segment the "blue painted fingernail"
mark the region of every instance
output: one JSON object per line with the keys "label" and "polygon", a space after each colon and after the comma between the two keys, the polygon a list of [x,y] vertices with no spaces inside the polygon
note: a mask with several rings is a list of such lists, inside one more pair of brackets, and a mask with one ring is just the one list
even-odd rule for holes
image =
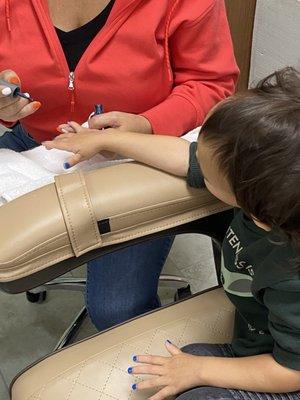
{"label": "blue painted fingernail", "polygon": [[132,358],[133,361],[136,362],[138,361],[138,358],[135,354]]}
{"label": "blue painted fingernail", "polygon": [[168,344],[172,344],[170,340],[166,340],[166,341]]}
{"label": "blue painted fingernail", "polygon": [[65,162],[63,165],[64,169],[68,169],[72,167],[71,166],[68,162]]}
{"label": "blue painted fingernail", "polygon": [[132,366],[131,368],[130,366],[127,371],[129,374],[132,374],[133,370]]}
{"label": "blue painted fingernail", "polygon": [[137,385],[135,384],[132,385],[132,390],[137,390]]}

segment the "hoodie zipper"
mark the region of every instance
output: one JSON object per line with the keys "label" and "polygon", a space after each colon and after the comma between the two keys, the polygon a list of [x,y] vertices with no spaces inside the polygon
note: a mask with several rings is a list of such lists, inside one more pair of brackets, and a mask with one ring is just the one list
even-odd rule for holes
{"label": "hoodie zipper", "polygon": [[69,74],[69,78],[68,89],[70,92],[70,107],[71,115],[74,113],[75,109],[75,74],[72,70]]}
{"label": "hoodie zipper", "polygon": [[[75,107],[75,71],[70,72],[65,55],[62,48],[55,31],[55,29],[47,11],[46,12],[43,4],[46,0],[31,0],[33,5],[37,12],[42,24],[44,31],[54,55],[60,66],[62,73],[68,77],[68,85],[67,89],[70,95],[70,106],[71,114],[74,115]],[[102,35],[101,36],[106,44],[106,36],[114,29],[114,25],[118,24],[123,14],[125,13],[127,19],[134,10],[136,5],[140,4],[144,0],[126,0],[130,3],[115,15],[114,11],[114,7],[108,19],[110,22],[108,30],[108,24],[96,36]],[[75,70],[78,74],[78,67],[80,70],[81,64],[85,63],[87,57],[97,42],[94,38],[79,61]],[[9,17],[9,9],[7,6],[6,11]],[[10,19],[7,18],[7,23],[10,23]],[[8,5],[10,0],[6,0]],[[99,44],[97,44],[97,45],[99,49]]]}

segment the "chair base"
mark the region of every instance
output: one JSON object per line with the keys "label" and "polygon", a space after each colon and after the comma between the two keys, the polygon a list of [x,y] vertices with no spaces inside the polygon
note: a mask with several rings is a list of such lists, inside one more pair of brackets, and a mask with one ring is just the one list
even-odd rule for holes
{"label": "chair base", "polygon": [[[68,290],[85,292],[86,284],[86,278],[64,278],[59,278],[26,292],[27,300],[33,303],[42,303],[46,298],[47,291],[52,290]],[[167,274],[162,274],[159,279],[160,286],[170,287],[178,290],[175,296],[175,300],[180,300],[191,295],[189,284],[185,279],[179,276]],[[54,352],[69,345],[72,341],[78,332],[88,314],[86,307],[84,306],[63,334],[56,346],[55,345]],[[179,290],[183,288],[183,292]]]}

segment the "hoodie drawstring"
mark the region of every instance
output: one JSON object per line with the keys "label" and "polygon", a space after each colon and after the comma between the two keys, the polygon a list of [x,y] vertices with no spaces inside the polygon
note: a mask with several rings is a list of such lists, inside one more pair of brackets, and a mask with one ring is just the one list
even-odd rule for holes
{"label": "hoodie drawstring", "polygon": [[7,27],[9,32],[11,32],[11,27],[10,10],[10,0],[5,0],[5,9],[6,21]]}
{"label": "hoodie drawstring", "polygon": [[165,29],[165,40],[164,44],[165,56],[165,60],[169,78],[169,81],[172,82],[173,80],[173,74],[170,60],[169,41],[169,34],[171,19],[175,9],[179,3],[180,0],[174,0],[174,2],[170,11],[167,18]]}

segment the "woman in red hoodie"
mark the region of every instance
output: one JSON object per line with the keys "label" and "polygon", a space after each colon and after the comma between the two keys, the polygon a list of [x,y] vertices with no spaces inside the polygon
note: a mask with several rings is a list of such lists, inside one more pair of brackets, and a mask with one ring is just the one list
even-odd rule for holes
{"label": "woman in red hoodie", "polygon": [[[69,120],[84,122],[96,103],[102,103],[106,112],[102,115],[91,119],[90,126],[98,128],[112,126],[120,130],[179,136],[202,123],[204,117],[214,104],[232,93],[238,75],[223,0],[86,0],[83,8],[81,0],[5,0],[0,3],[0,79],[22,84],[22,91],[28,92],[37,101],[31,102],[23,98],[11,99],[9,87],[0,86],[0,119],[3,124],[14,129],[0,137],[0,148],[8,148],[18,151],[28,150],[57,135],[56,126]],[[158,278],[172,243],[171,239],[156,239],[150,244],[140,244],[94,261],[88,264],[87,305],[91,318],[98,329],[103,329],[159,306],[157,291]]]}

